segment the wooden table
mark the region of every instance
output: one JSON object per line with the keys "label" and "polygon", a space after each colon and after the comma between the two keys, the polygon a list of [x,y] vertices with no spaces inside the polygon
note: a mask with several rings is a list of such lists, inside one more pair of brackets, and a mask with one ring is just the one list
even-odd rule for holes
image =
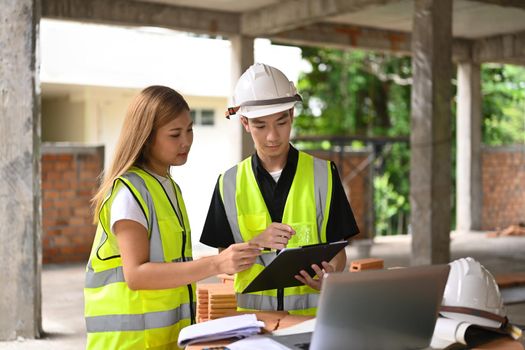
{"label": "wooden table", "polygon": [[[305,316],[290,315],[285,311],[263,311],[259,312],[255,312],[258,320],[265,322],[265,326],[262,333],[269,333],[275,330],[289,327],[312,318],[313,317]],[[525,345],[521,342],[512,340],[510,337],[495,334],[479,340],[479,342],[469,349],[476,350],[525,350]],[[215,348],[219,349],[228,345],[238,339],[226,339],[217,341],[194,344],[187,346],[185,350],[201,350],[209,348]],[[450,350],[457,349],[464,349],[465,347],[453,345],[452,346],[445,348]],[[240,315],[242,312],[238,312]]]}

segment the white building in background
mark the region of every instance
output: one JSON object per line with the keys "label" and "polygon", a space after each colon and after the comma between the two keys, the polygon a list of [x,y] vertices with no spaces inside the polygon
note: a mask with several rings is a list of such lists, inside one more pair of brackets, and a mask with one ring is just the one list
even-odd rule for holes
{"label": "white building in background", "polygon": [[[198,242],[213,191],[218,175],[240,160],[241,129],[237,122],[224,119],[224,111],[227,107],[231,90],[230,42],[226,40],[202,38],[171,30],[155,28],[130,28],[57,21],[53,20],[42,20],[41,26],[42,138],[43,142],[74,142],[105,145],[105,166],[111,159],[113,151],[127,107],[132,98],[143,88],[150,85],[167,85],[179,91],[187,100],[195,118],[194,143],[186,165],[172,169],[172,175],[182,188],[191,222],[193,244],[196,256],[215,252]],[[256,39],[255,44],[255,60],[270,64],[282,70],[288,77],[296,82],[301,69],[307,69],[301,59],[300,48],[272,45],[268,40]]]}

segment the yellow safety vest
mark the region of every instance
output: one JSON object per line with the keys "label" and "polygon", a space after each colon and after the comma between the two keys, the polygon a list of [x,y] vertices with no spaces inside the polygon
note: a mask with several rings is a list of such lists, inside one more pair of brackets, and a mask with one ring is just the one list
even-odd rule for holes
{"label": "yellow safety vest", "polygon": [[176,288],[156,290],[131,290],[124,279],[121,259],[116,237],[110,227],[110,212],[115,195],[122,186],[126,186],[138,202],[147,220],[151,262],[179,262],[192,260],[191,233],[185,206],[180,190],[172,180],[182,218],[178,217],[173,205],[159,181],[152,175],[141,169],[134,167],[115,181],[110,194],[103,204],[99,216],[99,223],[86,271],[86,279],[84,291],[85,301],[85,315],[87,331],[87,349],[105,350],[110,349],[178,349],[177,344],[178,336],[181,329],[193,323],[195,318],[195,284],[190,284]]}
{"label": "yellow safety vest", "polygon": [[[287,247],[294,247],[311,244],[326,242],[326,228],[331,200],[332,186],[332,174],[329,162],[311,156],[303,152],[299,152],[297,169],[285,205],[282,222],[291,226],[296,230],[296,234],[288,243]],[[232,230],[235,242],[239,243],[250,240],[265,230],[272,222],[271,218],[256,180],[252,167],[251,156],[223,174],[220,179],[219,186],[228,221]],[[255,264],[250,268],[235,275],[234,285],[239,309],[246,310],[277,310],[277,290],[272,290],[242,294],[242,291],[276,256],[265,254],[258,257]],[[292,314],[315,315],[319,296],[319,292],[307,286],[284,288],[284,298],[283,303],[284,309]]]}

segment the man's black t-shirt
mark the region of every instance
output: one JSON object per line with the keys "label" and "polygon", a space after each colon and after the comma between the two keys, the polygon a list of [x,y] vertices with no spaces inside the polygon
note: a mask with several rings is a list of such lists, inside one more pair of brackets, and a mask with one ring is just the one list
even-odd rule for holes
{"label": "man's black t-shirt", "polygon": [[[256,153],[252,158],[252,166],[255,176],[271,218],[273,222],[281,222],[287,197],[295,175],[297,166],[299,153],[294,147],[290,146],[287,162],[277,183],[264,167]],[[350,238],[359,232],[353,213],[341,183],[337,169],[334,163],[330,161],[332,172],[332,197],[329,212],[326,233],[328,242],[332,242]],[[213,195],[200,240],[201,243],[218,248],[226,248],[230,245],[235,243],[220,194],[218,179]]]}

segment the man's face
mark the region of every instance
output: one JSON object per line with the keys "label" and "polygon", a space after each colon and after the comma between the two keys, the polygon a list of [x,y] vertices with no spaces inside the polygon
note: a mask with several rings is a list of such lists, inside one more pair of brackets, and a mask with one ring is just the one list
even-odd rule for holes
{"label": "man's face", "polygon": [[278,157],[288,152],[289,143],[293,117],[293,110],[286,110],[288,111],[281,112],[267,116],[249,119],[242,117],[241,121],[247,132],[251,133],[257,152],[260,157]]}

